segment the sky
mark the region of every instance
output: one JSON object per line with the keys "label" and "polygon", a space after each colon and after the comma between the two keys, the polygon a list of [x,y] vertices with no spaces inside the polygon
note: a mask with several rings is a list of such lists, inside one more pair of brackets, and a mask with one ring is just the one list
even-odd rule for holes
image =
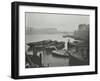
{"label": "sky", "polygon": [[44,13],[35,13],[33,12],[29,13],[31,12],[26,12],[25,15],[25,25],[27,29],[29,27],[41,29],[42,28],[55,28],[59,31],[65,32],[64,31],[68,32],[72,32],[76,30],[77,30],[79,24],[89,24],[89,15],[82,15],[68,14],[58,14]]}

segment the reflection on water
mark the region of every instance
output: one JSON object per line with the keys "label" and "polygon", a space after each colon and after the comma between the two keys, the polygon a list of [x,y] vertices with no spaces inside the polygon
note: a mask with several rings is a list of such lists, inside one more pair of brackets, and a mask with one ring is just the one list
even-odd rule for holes
{"label": "reflection on water", "polygon": [[52,54],[44,54],[43,57],[42,64],[43,62],[44,66],[54,67],[55,66],[68,66],[69,64],[69,59],[67,57],[63,57],[55,56]]}

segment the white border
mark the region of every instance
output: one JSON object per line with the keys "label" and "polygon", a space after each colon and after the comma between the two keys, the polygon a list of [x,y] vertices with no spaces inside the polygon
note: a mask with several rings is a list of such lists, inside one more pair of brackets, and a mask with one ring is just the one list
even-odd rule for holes
{"label": "white border", "polygon": [[[79,9],[65,8],[61,8],[45,7],[29,6],[20,6],[19,9],[19,74],[20,76],[27,75],[33,75],[48,74],[63,73],[67,73],[82,72],[95,71],[95,11],[93,10]],[[90,65],[86,66],[73,66],[61,67],[57,67],[41,68],[35,68],[25,69],[25,12],[40,12],[51,13],[55,13],[70,14],[79,14],[90,15]]]}

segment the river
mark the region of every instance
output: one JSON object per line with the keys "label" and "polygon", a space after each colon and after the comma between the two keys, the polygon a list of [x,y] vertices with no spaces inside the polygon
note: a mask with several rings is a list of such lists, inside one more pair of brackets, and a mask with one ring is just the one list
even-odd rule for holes
{"label": "river", "polygon": [[[70,42],[73,42],[75,40],[71,38],[68,38],[63,38],[63,35],[65,34],[34,34],[32,35],[26,35],[25,39],[25,43],[32,42],[34,42],[46,40],[50,40],[54,41],[54,40],[58,41],[62,41],[65,42],[65,48],[63,48],[67,50],[67,45],[68,39],[70,39]],[[52,67],[57,66],[68,66],[69,65],[69,61],[68,57],[60,57],[54,56],[51,54],[46,54],[46,52],[44,56],[43,54],[42,63],[45,67],[46,66]],[[29,49],[28,48],[27,44],[26,46],[25,44],[25,50]]]}

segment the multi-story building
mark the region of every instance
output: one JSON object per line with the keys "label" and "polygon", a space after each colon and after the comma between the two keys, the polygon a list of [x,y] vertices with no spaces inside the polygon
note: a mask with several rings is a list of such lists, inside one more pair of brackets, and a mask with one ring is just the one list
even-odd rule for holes
{"label": "multi-story building", "polygon": [[[69,44],[69,50],[73,58],[74,57],[77,59],[73,59],[75,58],[71,59],[70,57],[70,64],[73,65],[85,65],[89,64],[89,23],[88,25],[86,24],[80,24],[78,29],[79,30],[75,31],[74,36],[74,38],[80,41],[76,41],[74,42]],[[79,60],[76,62],[74,61]]]}

